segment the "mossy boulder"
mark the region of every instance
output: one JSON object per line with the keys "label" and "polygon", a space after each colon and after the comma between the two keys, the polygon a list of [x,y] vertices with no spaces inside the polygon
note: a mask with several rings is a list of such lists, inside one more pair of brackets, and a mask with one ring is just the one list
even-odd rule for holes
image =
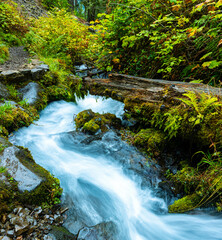
{"label": "mossy boulder", "polygon": [[113,114],[108,113],[104,114],[95,113],[90,109],[86,110],[85,110],[79,113],[75,119],[76,127],[76,129],[92,135],[96,133],[100,130],[103,132],[105,132],[109,130],[110,129],[120,129],[121,127],[121,120],[118,118]]}
{"label": "mossy boulder", "polygon": [[178,200],[177,200],[171,205],[168,208],[169,213],[181,213],[186,212],[192,210],[197,207],[197,206],[201,199],[199,196],[194,193],[195,194],[189,195],[188,195]]}
{"label": "mossy boulder", "polygon": [[149,153],[154,154],[155,156],[159,155],[162,150],[163,150],[166,143],[166,138],[165,134],[161,131],[151,128],[147,128],[149,129],[143,129],[138,132],[134,137],[133,143],[138,147],[139,147],[145,150]]}
{"label": "mossy boulder", "polygon": [[2,126],[2,131],[4,135],[5,129],[9,132],[16,130],[21,127],[30,125],[34,120],[38,118],[38,114],[36,110],[36,109],[33,108],[28,106],[24,106],[22,107],[14,103],[8,102],[6,102],[0,106],[0,126]]}
{"label": "mossy boulder", "polygon": [[[60,186],[59,180],[54,177],[46,170],[37,164],[36,164],[27,148],[11,146],[6,148],[0,156],[0,162],[1,168],[5,168],[5,172],[1,174],[3,176],[0,180],[0,202],[1,206],[5,206],[5,204],[8,204],[8,208],[4,207],[5,208],[0,209],[2,213],[9,210],[14,207],[18,203],[32,205],[42,206],[49,207],[59,202],[59,197],[61,196],[62,190]],[[5,173],[5,177],[3,175]]]}
{"label": "mossy boulder", "polygon": [[75,119],[76,128],[79,129],[83,127],[86,122],[88,122],[95,117],[95,113],[90,109],[86,110],[85,110],[79,113]]}

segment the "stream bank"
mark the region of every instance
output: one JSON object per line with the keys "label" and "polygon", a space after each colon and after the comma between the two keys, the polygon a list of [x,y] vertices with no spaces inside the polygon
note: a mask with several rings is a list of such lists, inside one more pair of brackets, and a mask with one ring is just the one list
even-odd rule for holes
{"label": "stream bank", "polygon": [[162,182],[160,186],[171,191],[179,198],[184,197],[168,208],[170,212],[185,212],[201,206],[210,207],[216,207],[220,212],[222,204],[220,196],[221,192],[221,178],[220,149],[222,145],[221,102],[221,89],[208,86],[204,84],[189,83],[150,79],[143,78],[113,73],[112,72],[107,79],[84,77],[84,84],[91,94],[100,95],[113,98],[125,103],[125,111],[124,118],[126,131],[123,131],[123,138],[140,149],[145,152],[162,167]]}

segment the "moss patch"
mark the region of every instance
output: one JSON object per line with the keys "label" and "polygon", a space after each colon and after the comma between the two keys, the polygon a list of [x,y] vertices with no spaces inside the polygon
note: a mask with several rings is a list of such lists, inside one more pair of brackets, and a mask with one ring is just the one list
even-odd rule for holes
{"label": "moss patch", "polygon": [[133,143],[138,147],[139,147],[145,150],[150,154],[157,156],[163,151],[166,141],[166,137],[164,133],[158,130],[151,128],[147,128],[149,129],[143,129],[138,132],[134,137]]}
{"label": "moss patch", "polygon": [[31,107],[27,107],[26,109],[19,106],[15,106],[9,103],[7,103],[1,106],[0,107],[0,126],[2,126],[2,133],[4,134],[8,133],[4,130],[6,130],[9,132],[16,130],[21,127],[30,125],[38,116],[38,115],[37,111],[33,108]]}
{"label": "moss patch", "polygon": [[172,213],[179,213],[186,212],[192,210],[196,207],[200,200],[200,196],[199,198],[196,194],[194,194],[183,197],[182,199],[176,200],[173,204],[168,207],[169,212]]}
{"label": "moss patch", "polygon": [[80,130],[89,134],[94,134],[98,132],[100,130],[103,132],[105,132],[109,130],[110,128],[119,129],[121,128],[121,120],[119,119],[113,114],[108,113],[104,114],[94,113],[90,108],[89,110],[85,110],[79,113],[75,119],[76,127],[77,130]]}

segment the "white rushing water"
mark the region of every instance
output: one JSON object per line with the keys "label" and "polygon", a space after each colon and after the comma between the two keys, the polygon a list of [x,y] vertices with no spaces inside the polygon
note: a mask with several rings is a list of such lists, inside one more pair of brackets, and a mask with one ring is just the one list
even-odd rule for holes
{"label": "white rushing water", "polygon": [[222,239],[222,218],[203,214],[196,215],[176,214],[167,214],[165,200],[155,197],[151,188],[145,187],[141,188],[141,180],[138,176],[125,172],[121,164],[122,158],[126,161],[131,161],[129,157],[138,155],[137,151],[121,141],[114,132],[107,133],[102,139],[93,141],[83,141],[85,136],[73,132],[75,129],[73,116],[79,112],[88,109],[101,113],[110,112],[120,116],[123,112],[123,104],[113,100],[109,99],[104,100],[100,97],[87,96],[84,100],[79,100],[77,104],[60,101],[51,103],[41,114],[39,120],[27,128],[23,128],[16,132],[11,138],[11,142],[29,148],[36,162],[47,169],[59,179],[64,190],[63,202],[68,202],[71,207],[69,215],[70,219],[67,220],[66,226],[71,232],[76,233],[78,229],[85,225],[92,226],[105,221],[112,221],[118,226],[119,234],[116,238],[120,240],[217,240]]}

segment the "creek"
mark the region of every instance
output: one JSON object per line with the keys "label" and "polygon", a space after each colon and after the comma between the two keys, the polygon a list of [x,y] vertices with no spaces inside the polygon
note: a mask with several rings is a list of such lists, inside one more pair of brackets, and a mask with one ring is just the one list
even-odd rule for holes
{"label": "creek", "polygon": [[[139,162],[144,161],[144,157],[133,147],[122,141],[114,130],[95,137],[75,132],[74,115],[86,109],[91,109],[96,112],[103,113],[108,112],[113,113],[120,117],[123,112],[124,104],[113,100],[89,95],[83,100],[78,100],[78,104],[62,101],[52,102],[40,113],[40,119],[33,124],[14,133],[10,140],[14,144],[29,148],[36,162],[48,170],[60,180],[63,190],[62,203],[69,207],[68,216],[64,226],[75,235],[83,226],[93,226],[100,223],[111,221],[116,225],[118,230],[112,239],[125,240],[222,240],[222,219],[220,214],[210,215],[200,211],[189,214],[167,214],[167,199],[158,197],[156,183],[158,179],[153,172],[149,170],[148,163],[144,173],[139,166]],[[133,161],[135,168],[131,168]]]}

